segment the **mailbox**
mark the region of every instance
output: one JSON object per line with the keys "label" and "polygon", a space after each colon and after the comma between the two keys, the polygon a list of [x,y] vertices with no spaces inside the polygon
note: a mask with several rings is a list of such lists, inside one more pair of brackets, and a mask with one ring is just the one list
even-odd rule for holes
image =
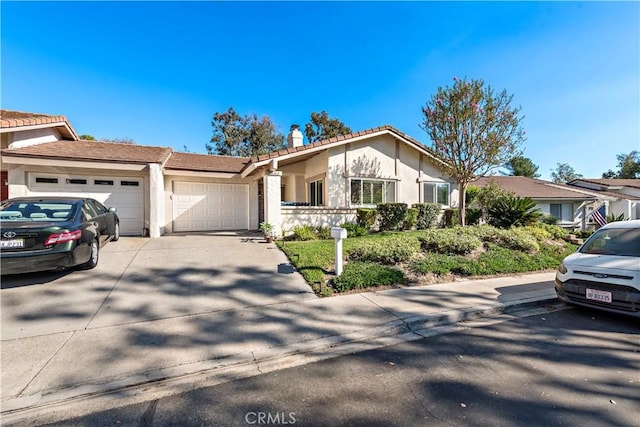
{"label": "mailbox", "polygon": [[331,237],[335,239],[342,239],[347,238],[347,230],[343,228],[339,227],[332,227],[331,230]]}

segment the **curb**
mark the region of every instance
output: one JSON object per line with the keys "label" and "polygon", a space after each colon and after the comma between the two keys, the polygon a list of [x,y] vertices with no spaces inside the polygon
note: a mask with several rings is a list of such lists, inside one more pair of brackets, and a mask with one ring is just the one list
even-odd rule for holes
{"label": "curb", "polygon": [[237,354],[227,358],[196,362],[150,371],[99,383],[85,384],[3,401],[1,410],[3,425],[27,421],[35,422],[44,416],[69,416],[69,405],[78,406],[75,410],[80,414],[83,406],[94,408],[101,403],[107,403],[113,408],[164,397],[195,389],[214,385],[353,353],[365,351],[421,339],[439,333],[451,331],[458,323],[503,314],[507,314],[524,309],[559,302],[556,296],[543,295],[504,303],[459,309],[429,315],[400,318],[374,327],[348,333],[300,342],[283,347],[266,348]]}

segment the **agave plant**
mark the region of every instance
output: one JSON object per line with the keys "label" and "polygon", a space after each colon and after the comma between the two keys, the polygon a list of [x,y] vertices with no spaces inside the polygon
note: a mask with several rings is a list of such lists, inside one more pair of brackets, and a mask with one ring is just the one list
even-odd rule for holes
{"label": "agave plant", "polygon": [[623,213],[617,216],[615,214],[611,213],[605,217],[607,218],[606,219],[607,223],[613,222],[624,221],[626,220]]}
{"label": "agave plant", "polygon": [[500,198],[488,208],[489,220],[489,224],[501,228],[508,228],[512,226],[521,226],[530,225],[538,221],[542,214],[536,207],[536,203],[531,198],[527,197],[523,198],[511,195],[507,195]]}

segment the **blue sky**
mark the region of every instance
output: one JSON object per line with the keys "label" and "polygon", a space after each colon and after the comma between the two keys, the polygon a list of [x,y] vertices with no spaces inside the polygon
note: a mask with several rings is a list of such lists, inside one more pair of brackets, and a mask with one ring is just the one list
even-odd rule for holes
{"label": "blue sky", "polygon": [[451,86],[453,76],[482,79],[496,90],[506,89],[522,109],[527,138],[524,154],[539,165],[543,180],[558,163],[568,163],[586,177],[597,177],[616,166],[616,154],[640,149],[640,2],[463,3],[459,2],[82,2],[1,2],[1,107],[6,109],[65,115],[78,132],[101,138],[132,138],[139,144],[164,146],[204,153],[211,134],[211,116],[232,106],[239,112],[270,116],[285,135],[291,123],[306,124],[312,111],[325,110],[358,131],[388,123],[430,146],[427,134],[421,129],[422,107],[439,86]]}

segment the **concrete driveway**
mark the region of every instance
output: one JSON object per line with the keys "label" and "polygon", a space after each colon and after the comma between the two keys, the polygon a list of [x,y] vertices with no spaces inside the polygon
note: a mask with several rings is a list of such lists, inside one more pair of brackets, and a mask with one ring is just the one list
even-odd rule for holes
{"label": "concrete driveway", "polygon": [[[103,332],[113,337],[113,345],[117,353],[126,352],[127,342],[119,339],[114,332],[124,327],[128,330],[149,328],[154,324],[159,331],[186,319],[199,319],[203,314],[216,313],[220,316],[246,308],[313,299],[317,298],[300,275],[293,272],[284,254],[273,244],[266,244],[260,235],[249,233],[203,233],[170,235],[155,239],[122,237],[120,241],[107,244],[101,252],[98,268],[88,271],[73,270],[59,273],[42,273],[17,276],[3,276],[1,286],[2,398],[14,397],[36,385],[39,371],[49,364],[54,355],[60,356],[68,340],[84,331]],[[135,340],[156,340],[160,334],[141,332]],[[87,355],[93,351],[91,342],[86,342]]]}

